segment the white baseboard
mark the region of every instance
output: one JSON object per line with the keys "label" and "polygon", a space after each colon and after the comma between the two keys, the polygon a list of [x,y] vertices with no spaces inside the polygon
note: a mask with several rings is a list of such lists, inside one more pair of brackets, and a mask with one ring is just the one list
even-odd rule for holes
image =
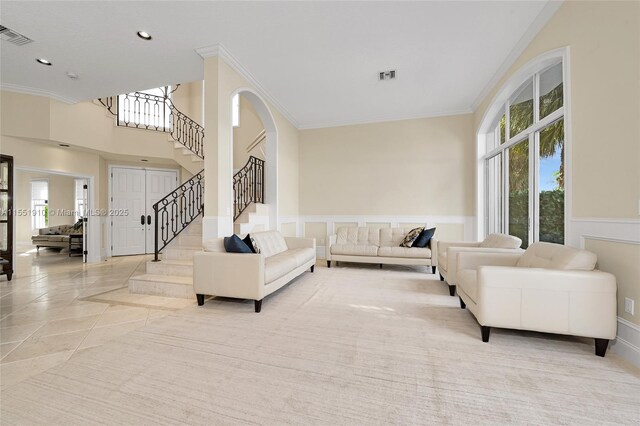
{"label": "white baseboard", "polygon": [[611,350],[625,359],[640,369],[640,326],[634,324],[622,318],[618,317],[618,329],[616,338],[612,343]]}

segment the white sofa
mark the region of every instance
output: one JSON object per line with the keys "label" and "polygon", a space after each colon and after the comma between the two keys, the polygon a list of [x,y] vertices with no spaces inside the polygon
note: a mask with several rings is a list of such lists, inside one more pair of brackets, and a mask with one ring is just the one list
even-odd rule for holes
{"label": "white sofa", "polygon": [[436,266],[436,250],[437,240],[432,238],[426,248],[404,247],[399,246],[406,235],[412,228],[380,228],[358,227],[340,227],[334,235],[329,236],[329,246],[326,251],[327,266],[331,268],[331,261],[355,262],[379,264],[381,268],[383,264],[410,265],[431,266],[434,274]]}
{"label": "white sofa", "polygon": [[491,327],[518,329],[595,338],[595,354],[604,357],[609,340],[616,337],[616,279],[612,274],[595,270],[597,256],[590,252],[556,244],[538,242],[532,244],[523,254],[466,252],[458,254],[458,292],[461,308],[469,308],[481,326],[483,342],[488,342]]}
{"label": "white sofa", "polygon": [[194,288],[199,306],[203,305],[205,295],[211,295],[254,300],[255,312],[260,312],[263,298],[276,291],[308,269],[313,273],[316,260],[316,248],[315,239],[295,238],[283,237],[279,231],[265,231],[250,234],[260,248],[261,254],[227,253],[224,248],[224,238],[207,241],[204,246],[204,251],[195,253],[194,258]]}
{"label": "white sofa", "polygon": [[449,241],[438,241],[437,248],[438,252],[437,261],[438,269],[441,281],[446,281],[449,287],[450,296],[455,296],[458,269],[457,264],[457,254],[461,252],[471,251],[480,252],[504,252],[509,253],[516,249],[516,253],[521,253],[524,251],[520,247],[522,243],[521,239],[517,237],[505,234],[490,234],[484,240],[479,242]]}

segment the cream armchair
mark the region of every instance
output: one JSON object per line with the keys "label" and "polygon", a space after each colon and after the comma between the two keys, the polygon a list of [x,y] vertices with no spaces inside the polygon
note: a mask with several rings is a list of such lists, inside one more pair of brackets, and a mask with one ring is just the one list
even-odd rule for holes
{"label": "cream armchair", "polygon": [[464,242],[460,241],[454,242],[438,241],[437,246],[437,264],[441,281],[446,281],[449,287],[450,296],[454,296],[456,291],[457,277],[457,273],[459,269],[457,263],[457,254],[461,252],[466,252],[471,251],[475,252],[498,253],[512,253],[515,249],[518,254],[524,252],[520,248],[522,240],[514,236],[503,234],[489,234],[483,241],[477,242]]}
{"label": "cream armchair", "polygon": [[458,254],[458,292],[461,308],[468,308],[476,318],[481,327],[482,340],[488,343],[491,327],[518,329],[595,338],[595,353],[599,356],[605,355],[609,340],[616,337],[616,280],[612,274],[594,270],[597,260],[596,255],[590,252],[556,244],[538,242],[531,245],[523,254],[462,252]]}

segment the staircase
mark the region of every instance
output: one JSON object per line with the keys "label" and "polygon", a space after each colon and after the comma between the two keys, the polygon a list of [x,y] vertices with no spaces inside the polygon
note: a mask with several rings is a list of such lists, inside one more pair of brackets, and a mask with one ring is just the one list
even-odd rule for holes
{"label": "staircase", "polygon": [[251,232],[257,232],[267,230],[269,226],[269,206],[265,204],[252,202],[245,209],[234,221],[234,234],[244,235]]}
{"label": "staircase", "polygon": [[202,250],[202,220],[200,216],[184,229],[177,238],[172,241],[162,252],[161,261],[147,261],[146,266],[146,274],[136,276],[129,278],[129,292],[139,294],[146,294],[160,296],[193,299],[195,295],[193,288],[193,253]]}

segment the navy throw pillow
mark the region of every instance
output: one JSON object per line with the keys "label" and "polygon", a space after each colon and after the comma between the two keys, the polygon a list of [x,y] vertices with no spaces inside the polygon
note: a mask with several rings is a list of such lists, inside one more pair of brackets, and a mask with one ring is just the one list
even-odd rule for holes
{"label": "navy throw pillow", "polygon": [[251,249],[235,234],[230,237],[224,237],[224,245],[226,252],[231,253],[252,253]]}
{"label": "navy throw pillow", "polygon": [[252,253],[256,253],[256,251],[251,238],[250,235],[251,234],[247,234],[245,238],[241,240],[250,248],[250,249]]}
{"label": "navy throw pillow", "polygon": [[434,235],[436,230],[436,228],[430,228],[432,229],[427,229],[423,230],[413,243],[411,247],[424,248],[428,245],[431,239]]}

